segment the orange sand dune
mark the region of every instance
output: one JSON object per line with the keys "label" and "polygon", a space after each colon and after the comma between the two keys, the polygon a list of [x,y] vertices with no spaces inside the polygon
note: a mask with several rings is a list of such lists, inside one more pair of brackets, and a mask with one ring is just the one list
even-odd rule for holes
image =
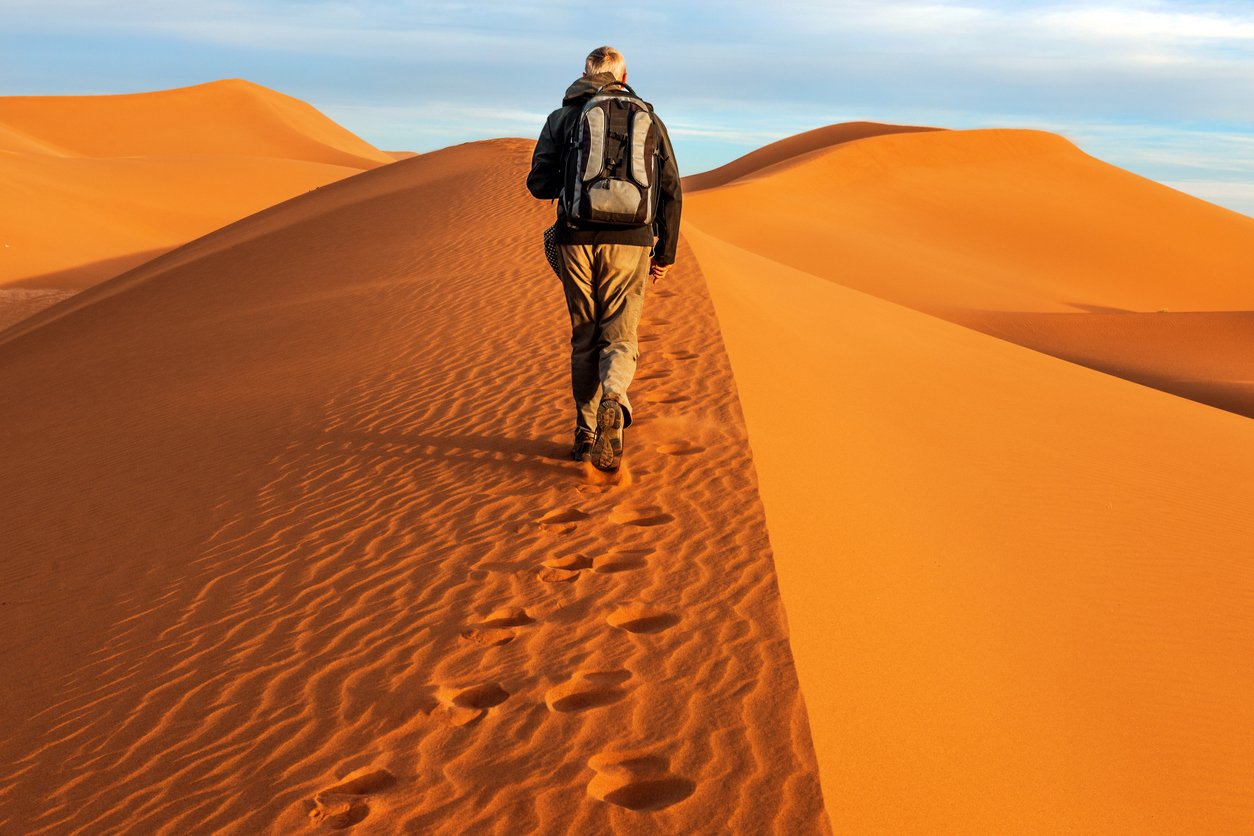
{"label": "orange sand dune", "polygon": [[335,123],[305,102],[238,78],[181,88],[136,94],[100,96],[0,97],[0,123],[72,154],[94,157],[156,156],[190,154],[279,157],[363,169],[393,161],[391,157]]}
{"label": "orange sand dune", "polygon": [[1254,221],[1091,158],[1060,137],[1035,131],[983,130],[893,134],[841,144],[767,175],[692,194],[693,218],[705,231],[786,265],[919,309],[957,308],[1032,311],[1070,311],[1106,308],[1140,311],[1254,310],[1254,283],[1249,282],[1249,265],[1254,259]]}
{"label": "orange sand dune", "polygon": [[0,98],[0,184],[7,196],[0,210],[0,285],[77,290],[118,274],[184,242],[283,200],[394,159],[369,145],[302,102],[248,82],[232,80],[161,92],[114,96]]}
{"label": "orange sand dune", "polygon": [[354,832],[820,833],[828,830],[735,387],[701,274],[686,246],[668,287],[650,291],[627,470],[609,479],[569,461],[565,314],[560,289],[540,256],[539,235],[553,211],[523,190],[532,143],[509,139],[463,145],[368,172],[272,208],[90,289],[0,334],[0,438],[4,606],[0,607],[6,717],[0,749],[10,779],[0,784],[0,831],[19,833],[287,833],[355,825]]}
{"label": "orange sand dune", "polygon": [[850,122],[830,125],[788,137],[755,150],[720,167],[683,178],[683,188],[687,193],[723,185],[784,163],[793,163],[812,154],[840,144],[871,137],[899,133],[934,131],[940,129],[927,127],[905,126],[868,122]]}
{"label": "orange sand dune", "polygon": [[[1254,599],[1254,426],[1249,419],[1124,381],[1115,374],[1213,402],[1248,393],[1248,316],[1254,292],[1247,280],[1254,222],[1091,160],[1057,137],[1025,132],[983,131],[883,136],[850,143],[749,180],[690,195],[685,206],[687,235],[708,278],[745,413],[833,829],[837,832],[1245,832],[1254,826],[1254,620],[1248,603]],[[1104,375],[1024,346],[1108,371]]]}

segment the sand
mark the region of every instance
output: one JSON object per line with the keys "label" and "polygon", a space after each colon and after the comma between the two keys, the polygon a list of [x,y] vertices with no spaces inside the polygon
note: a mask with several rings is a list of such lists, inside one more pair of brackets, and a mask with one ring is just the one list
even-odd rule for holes
{"label": "sand", "polygon": [[[0,183],[7,194],[0,211],[0,287],[66,291],[78,290],[119,274],[181,244],[296,195],[392,161],[393,157],[369,145],[303,102],[251,83],[236,79],[171,90],[129,95],[0,97]],[[18,309],[0,297],[0,320],[13,320]],[[29,297],[21,311],[32,310]]]}
{"label": "sand", "polygon": [[19,832],[292,832],[353,824],[355,833],[700,832],[715,822],[743,833],[826,831],[817,769],[774,576],[769,542],[733,381],[701,274],[688,249],[666,285],[651,290],[627,468],[612,479],[567,459],[572,423],[565,386],[568,328],[560,290],[538,246],[551,209],[523,189],[532,143],[514,139],[457,146],[366,173],[249,218],[26,320],[0,338],[0,385],[21,397],[0,401],[4,462],[4,678],[1,697],[11,717],[0,750],[15,779],[0,791],[0,830]]}
{"label": "sand", "polygon": [[[0,117],[1,164],[36,183],[84,184],[63,172],[91,164],[131,196],[149,170],[187,190],[264,160],[251,176],[354,173],[143,261],[0,331],[0,478],[4,731],[0,733],[0,831],[25,833],[186,832],[654,833],[1241,832],[1254,828],[1254,563],[1254,436],[1249,365],[1253,221],[1105,165],[1053,135],[1027,131],[944,131],[855,122],[798,135],[688,181],[681,259],[664,284],[649,288],[625,468],[611,477],[569,460],[565,309],[538,242],[553,210],[523,189],[532,142],[492,139],[416,156],[366,149],[301,106],[233,82],[196,90],[183,118],[232,121],[219,150],[170,148],[159,122],[129,160],[106,135],[84,140],[49,116]],[[21,284],[3,289],[12,304],[39,303],[52,289]],[[108,106],[89,115],[116,130],[147,118],[139,107],[115,121]],[[169,216],[169,195],[153,191],[148,205]]]}
{"label": "sand", "polygon": [[[778,159],[746,179],[686,197],[686,233],[709,281],[745,413],[832,826],[835,832],[1241,832],[1254,825],[1254,654],[1254,481],[1254,427],[1248,418],[1251,287],[1242,268],[1254,243],[1254,222],[1103,165],[1048,134],[995,131],[882,136],[840,146],[803,160]],[[1196,392],[1201,403],[1140,386],[1131,379],[1180,394]]]}

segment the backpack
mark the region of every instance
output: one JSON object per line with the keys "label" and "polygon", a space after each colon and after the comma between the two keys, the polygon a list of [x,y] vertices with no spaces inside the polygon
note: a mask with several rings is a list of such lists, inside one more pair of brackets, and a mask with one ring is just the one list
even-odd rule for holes
{"label": "backpack", "polygon": [[624,82],[613,82],[629,93],[602,93],[609,85],[599,88],[585,105],[570,135],[565,156],[561,204],[567,219],[585,225],[651,225],[654,219],[657,197],[659,130],[650,105],[642,100]]}

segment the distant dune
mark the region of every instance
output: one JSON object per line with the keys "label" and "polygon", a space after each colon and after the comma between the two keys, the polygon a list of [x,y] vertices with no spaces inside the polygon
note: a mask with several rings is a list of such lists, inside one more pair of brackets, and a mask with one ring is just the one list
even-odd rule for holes
{"label": "distant dune", "polygon": [[1254,221],[1097,162],[1055,135],[1015,131],[963,131],[874,137],[833,147],[794,164],[688,196],[685,232],[708,279],[746,418],[831,820],[835,832],[1236,832],[1248,829],[1254,795],[1254,654],[1254,546],[1254,423],[1244,417],[1127,382],[1133,380],[1249,415],[1251,383]]}
{"label": "distant dune", "polygon": [[[716,190],[692,194],[693,220],[723,240],[811,274],[1049,353],[1169,391],[1249,414],[1254,406],[1254,374],[1233,357],[1254,353],[1254,331],[1232,324],[1246,311],[1254,311],[1254,288],[1246,266],[1254,261],[1254,221],[1092,158],[1059,136],[1035,131],[988,130],[885,135],[837,145]],[[1107,313],[1107,317],[1073,315],[1080,311]]]}
{"label": "distant dune", "polygon": [[[77,290],[118,274],[180,244],[288,198],[361,171],[394,161],[301,101],[241,80],[228,80],[173,90],[117,96],[0,97],[0,181],[8,196],[0,208],[0,286],[63,290]],[[17,299],[0,287],[0,309]]]}
{"label": "distant dune", "polygon": [[686,193],[724,185],[734,180],[750,176],[767,169],[796,162],[810,154],[823,151],[837,145],[874,136],[940,130],[935,128],[897,125],[868,122],[851,122],[827,126],[788,137],[755,150],[720,167],[683,178],[683,187]]}

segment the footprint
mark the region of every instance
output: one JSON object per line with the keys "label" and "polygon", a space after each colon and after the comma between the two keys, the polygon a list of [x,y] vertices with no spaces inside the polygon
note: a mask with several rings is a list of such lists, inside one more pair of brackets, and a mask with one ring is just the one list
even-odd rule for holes
{"label": "footprint", "polygon": [[637,342],[651,342],[660,339],[661,335],[655,334],[646,334],[642,335],[637,335]]}
{"label": "footprint", "polygon": [[669,290],[656,290],[651,294],[658,297],[668,298],[678,295],[677,292]]}
{"label": "footprint", "polygon": [[540,525],[544,526],[579,522],[588,519],[591,515],[581,511],[575,508],[552,512],[548,514],[536,521]]}
{"label": "footprint", "polygon": [[670,371],[663,369],[656,369],[634,375],[634,381],[645,381],[665,379],[670,375]]}
{"label": "footprint", "polygon": [[497,646],[509,643],[517,636],[513,628],[532,624],[535,620],[528,615],[525,609],[517,608],[504,608],[492,612],[485,621],[475,627],[461,632],[461,637],[485,646]]}
{"label": "footprint", "polygon": [[692,795],[696,788],[696,783],[670,773],[668,761],[664,758],[640,753],[599,754],[589,760],[589,766],[597,773],[587,787],[588,794],[597,799],[635,811],[647,812],[662,809],[682,801]]}
{"label": "footprint", "polygon": [[507,644],[515,638],[514,631],[502,629],[471,629],[462,632],[460,637],[485,646],[497,646]]}
{"label": "footprint", "polygon": [[540,580],[547,583],[567,583],[572,582],[580,576],[581,570],[589,568],[593,565],[593,561],[582,555],[572,555],[563,557],[555,558],[544,561],[537,575]]}
{"label": "footprint", "polygon": [[613,627],[633,633],[658,633],[673,627],[681,620],[676,614],[644,605],[628,605],[617,609],[607,618],[607,622]]}
{"label": "footprint", "polygon": [[678,351],[676,352],[663,352],[663,358],[670,360],[689,360],[698,358],[700,355],[696,353],[688,351]]}
{"label": "footprint", "polygon": [[706,448],[700,445],[695,445],[682,442],[678,443],[661,444],[656,447],[657,452],[665,454],[680,456],[685,456],[698,454],[704,452]]}
{"label": "footprint", "polygon": [[552,568],[570,570],[580,570],[589,568],[593,565],[593,561],[586,556],[581,554],[570,555],[552,558],[543,561],[542,566]]}
{"label": "footprint", "polygon": [[563,534],[569,534],[575,531],[579,522],[589,519],[590,515],[575,508],[553,511],[537,520],[521,523],[514,527],[515,533],[524,533],[530,530],[537,530],[550,533]]}
{"label": "footprint", "polygon": [[395,776],[387,769],[371,767],[355,770],[333,786],[316,793],[310,805],[309,818],[316,824],[321,824],[333,829],[344,829],[360,822],[368,815],[369,809],[367,802],[369,796],[390,788],[397,782]]}
{"label": "footprint", "polygon": [[538,571],[537,576],[540,581],[547,583],[569,583],[578,579],[581,573],[576,570],[549,568],[543,568]]}
{"label": "footprint", "polygon": [[635,570],[642,568],[647,565],[644,557],[656,550],[651,549],[625,550],[616,551],[597,558],[593,562],[593,567],[596,572],[604,574],[610,574]]}
{"label": "footprint", "polygon": [[628,670],[620,670],[576,672],[570,680],[548,690],[545,695],[545,701],[550,710],[564,713],[579,712],[612,704],[624,698],[628,693],[619,686],[632,676]]}
{"label": "footprint", "polygon": [[489,709],[501,704],[509,697],[509,693],[495,683],[487,683],[462,689],[442,689],[436,693],[441,704],[431,713],[450,725],[461,727],[470,726],[482,719],[487,714]]}
{"label": "footprint", "polygon": [[535,620],[529,616],[525,609],[519,608],[503,608],[492,612],[480,626],[484,628],[505,628],[522,626],[532,624]]}
{"label": "footprint", "polygon": [[673,515],[663,512],[661,508],[656,506],[652,506],[636,510],[616,509],[610,513],[610,520],[618,524],[645,527],[651,527],[665,524],[671,522],[675,519]]}

